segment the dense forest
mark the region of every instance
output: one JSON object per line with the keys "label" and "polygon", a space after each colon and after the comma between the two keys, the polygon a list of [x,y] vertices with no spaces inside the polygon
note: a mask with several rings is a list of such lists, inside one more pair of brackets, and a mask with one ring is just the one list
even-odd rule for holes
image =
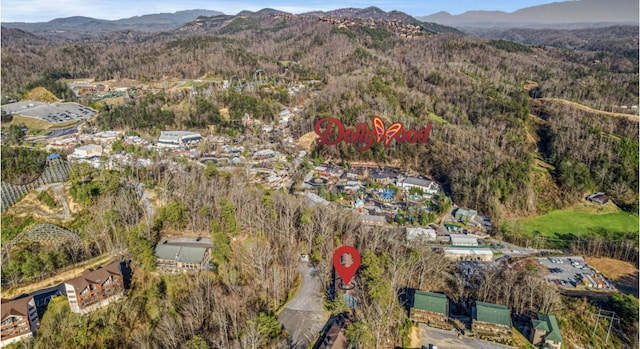
{"label": "dense forest", "polygon": [[37,179],[43,171],[46,163],[47,153],[43,151],[16,146],[3,145],[1,149],[1,170],[2,180],[14,184],[24,184],[29,183]]}
{"label": "dense forest", "polygon": [[[284,191],[269,191],[252,184],[239,184],[245,180],[242,173],[227,173],[209,165],[205,169],[188,165],[178,170],[160,164],[148,170],[116,172],[92,170],[88,167],[74,168],[71,196],[85,207],[66,228],[76,231],[85,242],[83,251],[71,251],[62,246],[44,251],[35,246],[14,248],[2,273],[3,286],[39,279],[70,262],[127,248],[130,252],[132,279],[125,299],[107,308],[85,316],[71,313],[65,298],[54,299],[45,312],[36,338],[23,346],[29,348],[82,347],[100,346],[133,348],[148,347],[179,348],[286,348],[289,338],[274,316],[290,295],[289,291],[298,283],[297,262],[301,251],[309,251],[325,292],[331,286],[331,259],[336,247],[346,244],[356,247],[363,255],[361,269],[356,278],[359,305],[354,314],[355,322],[346,328],[347,337],[362,347],[385,348],[408,342],[411,323],[408,319],[406,297],[412,289],[445,292],[452,301],[457,313],[468,316],[474,300],[505,304],[519,314],[541,311],[557,313],[572,302],[547,285],[536,264],[524,259],[508,268],[469,273],[466,268],[459,268],[426,245],[405,245],[401,233],[363,226],[352,212],[324,206],[308,206],[307,202]],[[154,244],[177,232],[193,236],[210,237],[213,241],[212,257],[218,268],[195,276],[155,274]],[[129,183],[145,182],[154,187],[164,205],[150,221]],[[572,330],[589,323],[588,312],[592,306],[587,304],[584,318],[573,319],[571,314],[559,315],[564,328]],[[633,297],[617,296],[605,307],[633,313]],[[34,221],[11,217],[3,222],[3,234],[18,230]],[[616,336],[612,339],[616,345],[630,345],[638,328],[625,320],[626,339]],[[326,303],[327,310],[337,314],[346,309],[340,298]]]}

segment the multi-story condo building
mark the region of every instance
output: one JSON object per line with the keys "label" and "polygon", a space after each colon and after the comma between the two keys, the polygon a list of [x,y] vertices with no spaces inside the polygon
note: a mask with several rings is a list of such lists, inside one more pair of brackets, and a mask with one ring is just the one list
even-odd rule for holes
{"label": "multi-story condo building", "polygon": [[65,282],[65,287],[71,311],[78,313],[85,314],[106,306],[113,302],[118,300],[123,297],[125,288],[124,289],[123,275],[120,261],[115,261],[110,264],[95,270],[87,270],[80,276]]}
{"label": "multi-story condo building", "polygon": [[35,302],[32,296],[27,296],[20,298],[11,300],[1,299],[2,315],[2,321],[0,335],[0,348],[12,343],[33,336],[39,325],[39,321]]}

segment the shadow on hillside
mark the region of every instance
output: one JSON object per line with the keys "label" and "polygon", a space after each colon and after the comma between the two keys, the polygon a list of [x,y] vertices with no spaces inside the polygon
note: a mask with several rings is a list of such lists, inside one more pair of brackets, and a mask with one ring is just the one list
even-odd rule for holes
{"label": "shadow on hillside", "polygon": [[636,272],[635,274],[628,274],[617,279],[613,283],[615,287],[623,293],[632,295],[637,298],[639,297],[639,284],[640,280],[639,276]]}

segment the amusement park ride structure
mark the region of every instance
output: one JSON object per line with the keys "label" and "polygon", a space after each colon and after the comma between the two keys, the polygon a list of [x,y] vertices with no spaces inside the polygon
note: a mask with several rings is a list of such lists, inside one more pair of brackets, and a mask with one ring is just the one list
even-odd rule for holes
{"label": "amusement park ride structure", "polygon": [[276,80],[268,74],[265,70],[261,69],[257,69],[252,75],[252,80],[243,82],[241,78],[237,75],[232,75],[229,81],[230,88],[231,88],[237,91],[257,91],[261,87],[269,84],[276,85]]}

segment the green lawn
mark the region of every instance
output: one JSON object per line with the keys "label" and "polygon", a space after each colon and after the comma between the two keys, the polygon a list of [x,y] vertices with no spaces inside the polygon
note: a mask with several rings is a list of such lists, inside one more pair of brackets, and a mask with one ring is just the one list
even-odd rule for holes
{"label": "green lawn", "polygon": [[638,231],[638,216],[621,211],[602,213],[596,213],[584,212],[584,210],[572,209],[557,210],[538,217],[523,219],[517,221],[527,233],[537,231],[549,237],[555,237],[555,233],[571,233],[577,235],[601,228],[611,232],[633,232]]}

